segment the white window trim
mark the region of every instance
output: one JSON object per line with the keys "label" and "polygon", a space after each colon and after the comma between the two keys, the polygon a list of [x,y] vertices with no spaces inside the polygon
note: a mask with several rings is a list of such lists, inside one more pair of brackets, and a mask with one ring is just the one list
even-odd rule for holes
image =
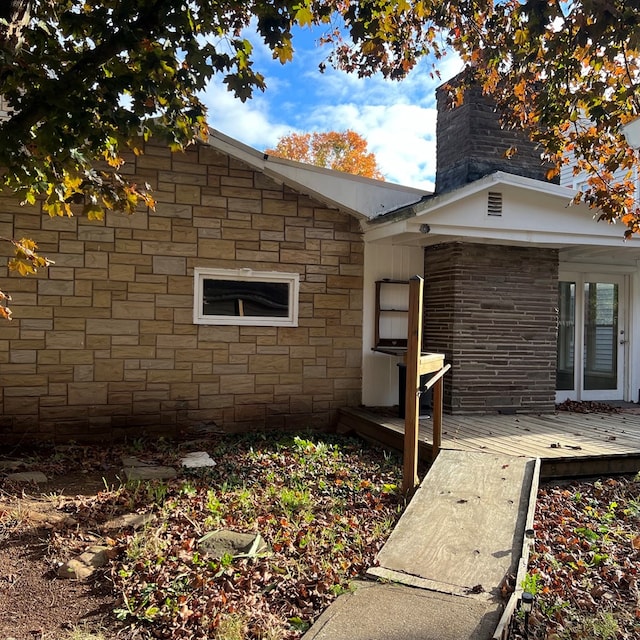
{"label": "white window trim", "polygon": [[[254,271],[248,268],[232,269],[208,268],[194,268],[194,313],[193,318],[194,324],[246,326],[277,326],[298,327],[298,321],[299,285],[300,277],[299,273],[272,272]],[[251,316],[206,315],[202,313],[203,285],[205,279],[235,280],[242,281],[276,282],[289,284],[289,298],[288,302],[289,312],[288,317]]]}

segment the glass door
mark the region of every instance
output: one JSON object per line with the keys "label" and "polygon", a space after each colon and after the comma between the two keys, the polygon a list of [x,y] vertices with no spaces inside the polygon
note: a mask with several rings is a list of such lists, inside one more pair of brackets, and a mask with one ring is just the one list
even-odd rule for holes
{"label": "glass door", "polygon": [[626,341],[623,324],[624,276],[596,276],[592,274],[564,274],[559,282],[558,297],[557,400],[623,400]]}

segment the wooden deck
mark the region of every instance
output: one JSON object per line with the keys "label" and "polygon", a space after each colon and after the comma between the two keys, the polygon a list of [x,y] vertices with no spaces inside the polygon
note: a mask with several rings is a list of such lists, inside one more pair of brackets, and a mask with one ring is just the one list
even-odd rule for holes
{"label": "wooden deck", "polygon": [[[541,474],[543,478],[597,475],[601,474],[634,473],[640,470],[640,414],[629,412],[610,414],[557,412],[553,414],[531,415],[443,415],[442,448],[465,451],[483,451],[491,453],[541,458]],[[366,409],[342,409],[339,416],[339,431],[353,432],[400,450],[403,442],[404,420],[385,416]],[[430,419],[420,419],[420,456],[428,461],[431,456],[432,424]]]}

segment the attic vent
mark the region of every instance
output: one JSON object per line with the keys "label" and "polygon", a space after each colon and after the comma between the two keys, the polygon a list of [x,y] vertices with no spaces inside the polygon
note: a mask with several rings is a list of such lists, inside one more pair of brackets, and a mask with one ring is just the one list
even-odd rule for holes
{"label": "attic vent", "polygon": [[492,217],[502,217],[502,193],[496,192],[488,192],[487,212],[487,216]]}

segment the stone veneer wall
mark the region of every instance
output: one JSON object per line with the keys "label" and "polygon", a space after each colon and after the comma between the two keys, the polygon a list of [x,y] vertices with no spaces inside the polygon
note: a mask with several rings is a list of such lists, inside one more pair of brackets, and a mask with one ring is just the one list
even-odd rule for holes
{"label": "stone veneer wall", "polygon": [[[34,207],[21,207],[16,200],[0,199],[0,236],[33,238],[55,265],[33,277],[7,276],[6,260],[0,266],[3,287],[13,294],[14,321],[0,325],[0,432],[3,442],[50,439],[87,441],[155,433],[173,433],[182,428],[204,426],[223,431],[267,428],[330,427],[337,408],[360,403],[361,393],[363,244],[359,224],[352,216],[326,208],[205,145],[175,155],[152,145],[136,161],[136,174],[154,188],[158,211],[128,217],[114,213],[101,223],[79,218],[49,219]],[[297,272],[301,273],[298,328],[208,326],[192,324],[194,266]],[[10,246],[3,242],[0,255],[8,256]]]}
{"label": "stone veneer wall", "polygon": [[558,264],[557,250],[550,249],[498,246],[464,243],[452,243],[425,248],[425,349],[444,353],[453,370],[445,377],[444,407],[451,413],[509,411],[553,411],[555,398]]}

